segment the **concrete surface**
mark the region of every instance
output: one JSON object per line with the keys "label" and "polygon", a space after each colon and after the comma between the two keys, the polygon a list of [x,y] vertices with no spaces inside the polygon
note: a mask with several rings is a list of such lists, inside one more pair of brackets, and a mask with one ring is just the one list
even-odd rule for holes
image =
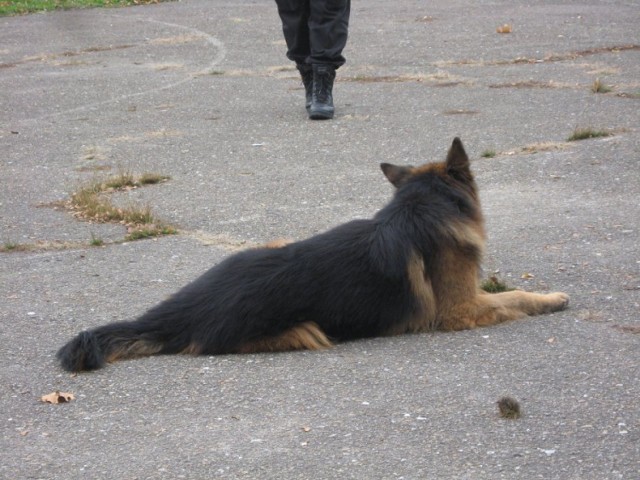
{"label": "concrete surface", "polygon": [[[0,252],[0,478],[79,478],[468,479],[640,479],[640,250],[637,243],[640,220],[640,3],[636,1],[354,1],[346,67],[340,70],[335,90],[337,116],[332,122],[307,121],[302,88],[287,58],[274,3],[269,0],[194,0],[123,9],[76,10],[0,19],[0,246],[22,245],[27,251]],[[222,357],[159,357],[116,364],[95,373],[70,376],[57,367],[54,352],[80,329],[136,316],[238,248],[278,237],[303,238],[350,219],[372,215],[392,194],[377,166],[381,161],[404,164],[442,158],[455,135],[461,136],[474,161],[489,230],[486,274],[496,271],[511,285],[532,290],[561,290],[571,294],[571,308],[565,312],[474,331],[399,337],[344,344],[326,352]],[[118,201],[148,203],[159,217],[180,228],[180,235],[122,244],[123,226],[83,223],[56,205],[82,183],[120,169],[171,175],[170,182],[117,195]],[[525,415],[515,422],[499,418],[495,402],[504,394],[519,399]],[[565,142],[577,126],[611,130],[613,137]],[[56,390],[75,393],[76,401],[61,405],[40,404],[40,396]],[[596,78],[615,88],[608,95],[590,92]],[[88,247],[92,235],[108,243],[102,248]],[[511,34],[495,33],[504,23],[513,25]],[[486,149],[498,152],[495,158],[481,158]]]}

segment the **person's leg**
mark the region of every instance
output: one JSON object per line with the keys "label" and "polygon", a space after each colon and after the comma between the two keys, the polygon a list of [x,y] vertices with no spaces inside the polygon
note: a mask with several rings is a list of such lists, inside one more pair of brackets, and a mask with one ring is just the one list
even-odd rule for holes
{"label": "person's leg", "polygon": [[308,24],[310,43],[310,58],[308,62],[314,64],[330,64],[336,69],[345,63],[345,59],[341,54],[346,45],[348,34],[348,25],[350,13],[350,0],[310,0],[310,10]]}
{"label": "person's leg", "polygon": [[276,0],[279,15],[282,21],[283,31],[287,47],[287,57],[299,65],[307,63],[308,58],[311,52],[309,28],[310,4],[310,0]]}
{"label": "person's leg", "polygon": [[276,0],[279,15],[282,22],[284,35],[287,46],[287,57],[296,62],[296,66],[300,74],[305,90],[305,106],[308,111],[311,105],[312,95],[313,76],[312,67],[308,62],[310,55],[310,41],[308,20],[309,22],[310,7],[309,0]]}
{"label": "person's leg", "polygon": [[342,53],[347,41],[350,10],[350,0],[310,0],[309,32],[311,53],[308,61],[313,65],[313,86],[309,115],[310,119],[331,119],[334,115],[334,109],[332,92],[335,75],[335,70],[345,63]]}

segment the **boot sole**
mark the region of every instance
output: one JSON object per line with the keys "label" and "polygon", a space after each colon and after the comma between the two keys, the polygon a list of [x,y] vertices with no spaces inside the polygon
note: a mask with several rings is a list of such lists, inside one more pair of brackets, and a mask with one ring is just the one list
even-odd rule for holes
{"label": "boot sole", "polygon": [[333,111],[317,111],[309,110],[309,118],[313,120],[324,120],[331,119],[335,116]]}

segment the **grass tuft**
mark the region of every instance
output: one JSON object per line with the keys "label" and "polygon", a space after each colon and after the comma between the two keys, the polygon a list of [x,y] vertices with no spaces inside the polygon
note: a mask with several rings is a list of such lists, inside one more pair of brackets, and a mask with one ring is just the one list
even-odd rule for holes
{"label": "grass tuft", "polygon": [[125,241],[132,241],[167,235],[172,235],[177,234],[177,230],[173,227],[167,225],[159,224],[152,224],[146,226],[138,227],[131,230],[125,237]]}
{"label": "grass tuft", "polygon": [[495,150],[489,149],[484,151],[483,151],[481,155],[482,158],[494,158],[497,154]]}
{"label": "grass tuft", "polygon": [[152,214],[151,209],[148,205],[142,206],[131,205],[125,209],[120,209],[122,217],[121,221],[128,225],[146,225],[153,224],[155,220]]}
{"label": "grass tuft", "polygon": [[494,275],[481,282],[481,289],[489,293],[498,293],[510,291],[515,290],[507,286],[506,283],[501,280],[495,275]]}
{"label": "grass tuft", "polygon": [[0,248],[0,252],[9,252],[22,251],[23,249],[22,245],[15,242],[8,241],[1,245]]}
{"label": "grass tuft", "polygon": [[[126,207],[118,207],[113,204],[108,193],[166,181],[170,177],[152,173],[144,174],[137,178],[129,172],[120,172],[119,174],[102,181],[96,180],[80,188],[72,194],[68,206],[78,218],[100,223],[119,223],[128,227],[129,233],[124,240],[133,240],[177,233],[176,228],[165,224],[154,216],[149,206],[130,205]],[[103,244],[102,240],[92,237],[91,245],[97,246]]]}
{"label": "grass tuft", "polygon": [[611,132],[604,130],[599,130],[591,128],[576,128],[571,136],[567,138],[567,141],[577,141],[594,138],[605,137],[611,136],[612,134]]}
{"label": "grass tuft", "polygon": [[102,185],[103,190],[109,189],[116,190],[123,190],[123,189],[136,187],[138,184],[132,173],[128,171],[124,170],[117,173],[119,174],[113,176],[106,180],[103,186]]}
{"label": "grass tuft", "polygon": [[89,246],[100,247],[104,246],[104,242],[101,238],[97,237],[92,234],[91,237],[90,244],[91,245]]}
{"label": "grass tuft", "polygon": [[153,173],[144,173],[139,177],[137,181],[139,185],[149,185],[161,183],[167,181],[171,177]]}
{"label": "grass tuft", "polygon": [[596,79],[592,85],[591,90],[594,93],[608,93],[612,91],[612,87],[611,87],[607,85],[598,78],[599,79]]}

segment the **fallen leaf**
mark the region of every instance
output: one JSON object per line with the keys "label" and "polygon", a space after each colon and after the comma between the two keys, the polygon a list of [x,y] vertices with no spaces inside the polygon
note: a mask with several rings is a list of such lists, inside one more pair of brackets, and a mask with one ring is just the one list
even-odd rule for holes
{"label": "fallen leaf", "polygon": [[512,26],[509,24],[505,24],[503,25],[498,27],[496,30],[497,33],[504,34],[512,33]]}
{"label": "fallen leaf", "polygon": [[305,432],[310,432],[311,430],[311,428],[307,426],[303,427],[302,426],[302,430]]}
{"label": "fallen leaf", "polygon": [[530,273],[527,272],[527,273],[522,274],[521,278],[524,279],[530,279],[534,278],[534,275]]}
{"label": "fallen leaf", "polygon": [[75,396],[71,393],[61,392],[57,391],[41,397],[41,401],[45,403],[57,404],[62,403],[66,403],[71,401],[75,399]]}

